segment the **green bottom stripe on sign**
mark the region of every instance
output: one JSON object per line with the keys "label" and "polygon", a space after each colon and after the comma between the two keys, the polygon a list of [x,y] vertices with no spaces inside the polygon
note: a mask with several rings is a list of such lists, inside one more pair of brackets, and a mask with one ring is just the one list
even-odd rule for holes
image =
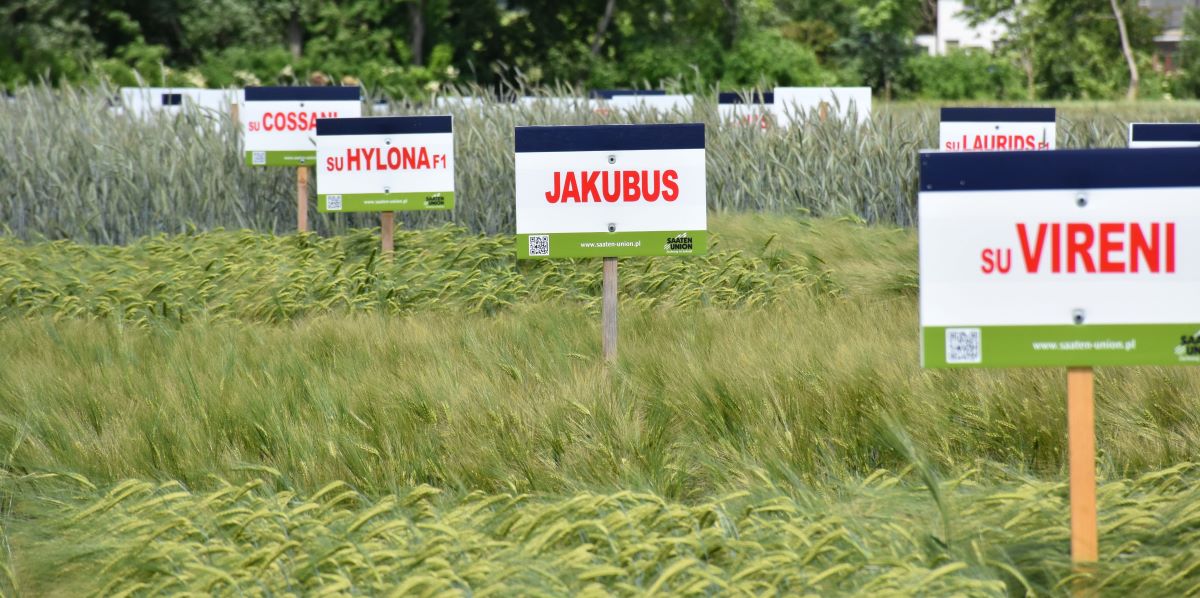
{"label": "green bottom stripe on sign", "polygon": [[454,192],[404,192],[400,193],[373,194],[318,194],[317,205],[319,212],[375,212],[429,210],[449,210],[454,208]]}
{"label": "green bottom stripe on sign", "polygon": [[314,166],[316,159],[316,151],[245,151],[245,163],[250,166]]}
{"label": "green bottom stripe on sign", "polygon": [[708,231],[660,231],[640,232],[517,234],[515,240],[518,259],[652,256],[673,255],[685,256],[706,254],[708,247]]}
{"label": "green bottom stripe on sign", "polygon": [[965,367],[1115,366],[1158,365],[1200,365],[1200,323],[1179,324],[1011,326],[922,327],[922,365],[932,368]]}

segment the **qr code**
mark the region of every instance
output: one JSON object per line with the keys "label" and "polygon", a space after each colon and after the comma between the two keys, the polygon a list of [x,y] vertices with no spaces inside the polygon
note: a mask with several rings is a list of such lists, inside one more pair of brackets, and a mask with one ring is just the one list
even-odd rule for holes
{"label": "qr code", "polygon": [[528,248],[530,256],[549,256],[550,252],[548,235],[530,235],[528,239]]}
{"label": "qr code", "polygon": [[946,333],[946,364],[962,364],[981,363],[982,359],[981,342],[981,331],[977,328],[947,328]]}
{"label": "qr code", "polygon": [[326,209],[331,211],[342,210],[342,197],[339,193],[335,195],[326,195]]}
{"label": "qr code", "polygon": [[252,151],[252,165],[266,165],[266,151]]}

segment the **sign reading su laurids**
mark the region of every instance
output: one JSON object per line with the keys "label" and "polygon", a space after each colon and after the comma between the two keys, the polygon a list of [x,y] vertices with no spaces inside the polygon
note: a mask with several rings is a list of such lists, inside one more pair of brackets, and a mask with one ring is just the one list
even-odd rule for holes
{"label": "sign reading su laurids", "polygon": [[665,255],[699,255],[708,252],[704,128],[703,124],[658,124],[648,125],[554,126],[517,127],[515,162],[516,192],[516,249],[519,258],[610,257]]}
{"label": "sign reading su laurids", "polygon": [[1200,364],[1200,173],[1200,149],[1121,149],[1038,152],[922,153],[919,198],[920,310],[923,365],[929,367],[1160,365]]}
{"label": "sign reading su laurids", "polygon": [[943,151],[1003,151],[1052,150],[1056,148],[1056,117],[1054,108],[948,108],[941,108],[939,132],[939,149]]}
{"label": "sign reading su laurids", "polygon": [[407,116],[403,117],[381,117],[318,119],[316,131],[317,149],[317,207],[320,212],[406,211],[411,210],[448,210],[454,207],[454,145],[451,116]]}
{"label": "sign reading su laurids", "polygon": [[361,91],[359,87],[249,87],[245,89],[244,106],[239,114],[244,142],[246,164],[253,166],[312,166],[316,156],[316,128],[318,120],[324,118],[349,118],[361,116]]}

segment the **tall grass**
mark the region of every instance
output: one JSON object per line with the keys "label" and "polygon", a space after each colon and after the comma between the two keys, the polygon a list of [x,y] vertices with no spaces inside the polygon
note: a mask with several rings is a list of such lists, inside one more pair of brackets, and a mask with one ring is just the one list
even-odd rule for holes
{"label": "tall grass", "polygon": [[[111,114],[107,89],[21,89],[15,101],[0,103],[0,140],[7,150],[0,166],[0,221],[13,235],[121,244],[141,236],[220,227],[284,233],[293,230],[295,219],[294,170],[246,168],[231,123],[199,114],[146,121]],[[520,125],[674,121],[695,121],[707,124],[709,204],[716,211],[763,211],[824,216],[855,216],[872,222],[908,225],[915,220],[916,151],[936,145],[937,107],[928,105],[882,105],[867,126],[815,121],[784,131],[763,133],[757,129],[721,127],[712,97],[699,97],[693,113],[662,116],[645,113],[624,116],[565,110],[546,103],[516,105],[491,102],[476,108],[455,108],[457,206],[453,214],[403,215],[408,224],[440,223],[450,220],[475,232],[504,233],[513,230],[513,128]],[[1124,146],[1126,122],[1133,120],[1195,120],[1195,103],[1071,104],[1062,106],[1059,137],[1063,147]],[[375,223],[373,215],[320,215],[309,214],[315,230],[325,235]],[[397,114],[429,113],[433,110],[396,102]]]}
{"label": "tall grass", "polygon": [[[761,291],[772,299],[749,309],[737,301],[705,307],[683,300],[693,287],[670,284],[639,302],[636,287],[623,306],[619,363],[608,369],[599,360],[598,317],[589,302],[575,297],[582,279],[565,279],[560,290],[532,292],[491,316],[467,313],[470,302],[448,292],[445,306],[399,318],[312,303],[305,318],[280,327],[256,314],[265,298],[293,301],[293,293],[259,292],[251,280],[223,282],[232,301],[245,300],[245,315],[180,324],[171,317],[126,318],[41,311],[0,322],[0,439],[13,471],[71,470],[102,482],[134,476],[202,482],[211,474],[226,475],[245,464],[273,466],[294,488],[315,489],[338,479],[376,493],[423,482],[447,489],[528,492],[639,488],[673,499],[697,500],[720,488],[750,482],[756,470],[818,482],[909,464],[905,442],[921,449],[935,466],[955,470],[983,459],[1035,474],[1058,474],[1064,461],[1063,372],[1055,370],[925,372],[918,367],[915,298],[905,282],[915,259],[912,234],[840,224],[778,223],[759,216],[715,223],[730,249],[759,246],[757,261],[777,260],[783,272],[798,262],[824,263],[824,286],[788,281],[792,275],[765,278]],[[1200,376],[1187,369],[1102,369],[1098,386],[1099,433],[1103,471],[1114,476],[1172,465],[1200,451]],[[683,274],[701,278],[722,275],[723,265]],[[622,271],[635,273],[655,262],[629,259]],[[839,288],[836,298],[813,290]],[[364,289],[362,302],[380,291]],[[891,441],[901,429],[906,442]]]}
{"label": "tall grass", "polygon": [[[947,507],[959,525],[951,536],[931,525],[938,509],[904,478],[881,471],[825,491],[764,481],[696,503],[681,503],[643,492],[585,492],[559,497],[502,494],[449,494],[421,485],[372,499],[339,482],[310,493],[271,489],[269,471],[260,480],[234,485],[219,481],[207,492],[177,484],[129,480],[98,490],[85,479],[76,479],[66,497],[37,504],[37,522],[17,521],[8,537],[27,549],[9,562],[0,586],[32,595],[202,594],[207,595],[622,595],[791,595],[964,596],[1065,595],[1075,580],[1067,553],[1066,486],[981,468],[946,483]],[[1100,595],[1185,596],[1200,590],[1200,529],[1196,515],[1200,474],[1194,465],[1183,465],[1130,480],[1101,484],[1102,562],[1089,573]]]}

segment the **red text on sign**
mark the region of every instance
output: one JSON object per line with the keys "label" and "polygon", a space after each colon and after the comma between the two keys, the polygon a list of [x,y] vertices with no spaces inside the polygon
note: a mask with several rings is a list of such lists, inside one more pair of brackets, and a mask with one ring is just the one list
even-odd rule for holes
{"label": "red text on sign", "polygon": [[386,148],[373,147],[359,148],[347,148],[344,156],[327,156],[325,169],[327,172],[348,171],[430,170],[447,168],[447,154],[431,154],[426,147],[399,147],[393,146]]}
{"label": "red text on sign", "polygon": [[[1016,223],[1015,230],[1018,245],[1016,265],[1028,274],[1091,273],[1174,273],[1176,269],[1176,224],[1172,222],[1160,223],[1113,222],[1091,223],[1070,222],[1066,223]],[[981,253],[981,271],[985,274],[1007,274],[1014,266],[1014,248],[986,248]]]}
{"label": "red text on sign", "polygon": [[1049,149],[1049,143],[1044,141],[1039,142],[1034,135],[998,134],[986,135],[962,136],[961,140],[948,140],[944,149],[954,151],[984,151],[1013,150],[1040,150]]}
{"label": "red text on sign", "polygon": [[[337,118],[337,112],[266,112],[261,119],[261,128],[266,131],[307,131],[315,129],[317,119],[324,118]],[[251,122],[251,130],[256,130],[255,123]]]}
{"label": "red text on sign", "polygon": [[613,202],[622,201],[629,202],[642,201],[653,202],[659,199],[670,202],[679,197],[678,172],[669,168],[668,170],[638,171],[631,170],[619,171],[570,171],[553,173],[553,190],[545,192],[545,198],[549,203],[582,202]]}

